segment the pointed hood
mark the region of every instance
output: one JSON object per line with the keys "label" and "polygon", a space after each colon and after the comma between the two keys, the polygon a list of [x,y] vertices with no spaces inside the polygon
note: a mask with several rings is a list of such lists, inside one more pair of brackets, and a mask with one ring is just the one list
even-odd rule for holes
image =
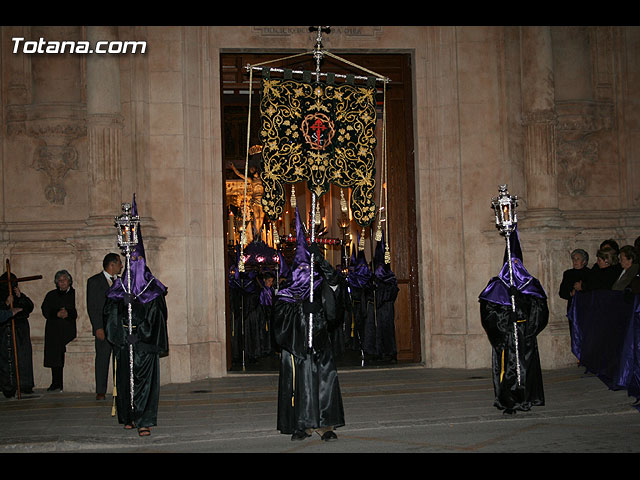
{"label": "pointed hood", "polygon": [[[371,270],[367,263],[364,250],[358,250],[355,244],[352,248],[352,261],[349,267],[349,271],[347,279],[349,286],[356,288],[364,288],[369,286],[372,276]],[[358,245],[360,236],[358,233]],[[354,249],[358,252],[355,254]]]}
{"label": "pointed hood", "polygon": [[[523,261],[523,257],[517,227],[509,238],[510,242],[511,258],[514,285],[520,293],[535,296],[543,299],[547,298],[546,294],[539,281],[528,272],[524,266]],[[509,293],[510,284],[509,267],[509,254],[507,247],[505,246],[504,262],[503,266],[498,275],[490,280],[487,286],[479,296],[480,299],[503,305],[511,305],[511,299]]]}
{"label": "pointed hood", "polygon": [[[296,235],[296,249],[292,267],[291,283],[285,288],[281,289],[278,293],[279,298],[284,301],[293,302],[305,300],[310,296],[310,259],[311,255],[307,241],[306,232],[297,207],[295,209]],[[314,269],[314,290],[321,285],[322,279],[317,269]]]}
{"label": "pointed hood", "polygon": [[291,275],[291,270],[286,261],[286,260],[280,251],[278,251],[279,265],[279,278],[284,279],[289,279]]}
{"label": "pointed hood", "polygon": [[[132,249],[130,257],[130,272],[125,263],[125,270],[122,276],[116,280],[107,292],[107,297],[116,300],[122,300],[127,292],[129,275],[131,278],[131,293],[139,303],[147,303],[153,300],[159,296],[166,295],[167,289],[159,280],[154,277],[146,263],[146,258],[141,229],[138,225],[138,244]],[[134,193],[132,204],[132,216],[138,216],[135,194]]]}
{"label": "pointed hood", "polygon": [[395,275],[391,269],[390,264],[385,264],[385,250],[384,231],[382,231],[382,238],[377,244],[375,249],[373,263],[374,271],[374,275],[377,281],[390,284],[397,284],[397,280]]}

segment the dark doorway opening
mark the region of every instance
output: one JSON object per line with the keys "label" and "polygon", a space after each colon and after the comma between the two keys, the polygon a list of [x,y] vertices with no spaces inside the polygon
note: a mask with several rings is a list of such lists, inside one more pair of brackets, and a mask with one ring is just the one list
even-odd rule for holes
{"label": "dark doorway opening", "polygon": [[[403,53],[340,54],[340,57],[391,79],[386,89],[386,97],[388,180],[388,223],[391,264],[401,290],[395,303],[395,327],[398,365],[421,362],[416,213],[415,202],[412,80],[411,55]],[[245,67],[287,57],[290,53],[258,53],[237,52],[221,54],[221,74],[224,180],[226,221],[225,230],[228,247],[226,272],[235,261],[234,243],[238,238],[238,204],[244,197],[244,173],[248,140],[250,146],[260,146],[259,129],[260,74],[254,73],[252,85],[249,85],[249,75]],[[279,364],[277,351],[247,360],[237,342],[241,343],[239,323],[233,324],[229,285],[227,281],[227,363],[229,371],[277,371]],[[342,234],[335,221],[339,211],[340,191],[332,186],[331,191],[323,196],[323,217],[330,237],[339,238]],[[322,63],[322,71],[345,75],[363,75],[362,71],[337,59],[327,57]],[[276,68],[315,71],[315,59],[309,55],[269,64]],[[346,350],[335,359],[339,367],[361,367],[364,362],[360,351]],[[249,174],[259,167],[259,155],[249,157]],[[250,87],[252,91],[251,124],[248,128],[249,94]],[[366,258],[371,261],[372,243],[367,238]],[[270,230],[266,229],[259,234],[268,243]],[[381,86],[377,100],[381,111],[383,98]],[[340,255],[333,252],[332,264],[338,264]],[[364,366],[378,366],[382,365],[365,362]]]}

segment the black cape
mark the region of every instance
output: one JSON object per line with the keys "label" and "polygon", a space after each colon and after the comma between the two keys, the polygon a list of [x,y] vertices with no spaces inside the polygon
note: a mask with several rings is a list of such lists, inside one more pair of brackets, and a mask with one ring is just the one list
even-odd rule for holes
{"label": "black cape", "polygon": [[[13,317],[13,322],[15,329],[15,341],[18,360],[18,372],[21,392],[29,392],[35,387],[34,380],[32,357],[32,346],[30,336],[29,314],[33,311],[34,305],[30,298],[22,291],[20,296],[13,296],[13,307],[24,309]],[[6,397],[11,397],[16,393],[18,381],[16,374],[12,321],[8,320],[0,325],[0,387]],[[9,309],[5,302],[8,295],[8,288],[0,293],[0,308]]]}
{"label": "black cape", "polygon": [[[159,358],[168,354],[169,345],[167,329],[167,309],[164,296],[158,296],[146,303],[132,302],[133,339],[128,336],[128,315],[127,306],[123,300],[117,301],[107,298],[104,309],[104,325],[106,338],[112,345],[115,358],[116,407],[119,423],[127,425],[133,424],[138,428],[156,426],[160,386],[159,369]],[[129,346],[130,340],[133,344],[134,396],[134,412],[131,411],[130,390]]]}
{"label": "black cape", "polygon": [[[64,366],[64,355],[66,351],[66,345],[75,338],[77,333],[76,326],[77,313],[75,305],[75,291],[71,286],[65,293],[57,289],[48,292],[45,297],[41,306],[42,313],[46,320],[45,326],[44,347],[44,366],[50,368]],[[67,318],[58,318],[57,313],[61,308],[65,308],[68,313]]]}
{"label": "black cape", "polygon": [[[373,321],[369,320],[369,326],[366,331],[365,338],[373,340],[371,348],[371,352],[379,360],[395,360],[397,356],[397,351],[395,335],[395,303],[399,290],[398,286],[394,283],[377,281],[373,294],[373,302],[375,306],[373,309]],[[366,348],[364,353],[369,353]]]}
{"label": "black cape", "polygon": [[314,293],[314,306],[316,311],[313,315],[313,351],[309,351],[307,341],[308,314],[303,312],[303,302],[287,302],[276,297],[274,308],[273,327],[275,340],[282,349],[278,394],[277,429],[284,434],[290,434],[297,431],[330,427],[336,428],[345,425],[342,400],[337,373],[333,357],[330,330],[339,323],[337,300],[340,295],[336,280],[335,291],[330,285],[326,279]]}
{"label": "black cape", "polygon": [[[495,397],[494,405],[499,409],[511,412],[517,410],[527,411],[533,406],[541,406],[545,404],[541,367],[536,337],[548,324],[549,312],[546,299],[515,292],[516,312],[514,316],[511,306],[494,303],[481,299],[480,304],[482,326],[486,332],[492,348],[492,373]],[[518,335],[518,347],[520,366],[520,383],[518,383],[515,339],[513,326],[515,318]]]}

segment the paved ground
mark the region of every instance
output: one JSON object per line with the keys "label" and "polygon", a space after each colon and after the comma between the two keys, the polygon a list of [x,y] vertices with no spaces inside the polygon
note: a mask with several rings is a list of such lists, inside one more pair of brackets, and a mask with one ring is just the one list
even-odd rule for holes
{"label": "paved ground", "polygon": [[492,406],[493,394],[489,370],[428,369],[418,366],[389,368],[339,370],[347,425],[337,430],[338,442],[322,442],[317,435],[297,443],[276,431],[277,374],[236,374],[223,378],[163,386],[158,423],[150,437],[140,438],[135,431],[125,431],[112,414],[112,400],[96,401],[93,394],[36,390],[34,394],[17,399],[0,399],[0,453],[21,452],[68,452],[243,453],[322,452],[345,453],[397,453],[590,452],[640,452],[640,412],[632,405],[635,400],[622,391],[610,391],[600,380],[577,367],[544,372],[546,406],[512,416],[505,416]]}

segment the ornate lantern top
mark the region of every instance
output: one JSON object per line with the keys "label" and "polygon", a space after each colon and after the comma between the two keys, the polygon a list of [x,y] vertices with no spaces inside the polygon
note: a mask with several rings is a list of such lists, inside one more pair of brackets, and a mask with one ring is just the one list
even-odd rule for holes
{"label": "ornate lantern top", "polygon": [[122,203],[122,214],[115,217],[115,225],[118,231],[118,246],[123,249],[128,249],[137,245],[139,241],[138,236],[139,216],[132,214],[131,209],[132,207],[130,203]]}
{"label": "ornate lantern top", "polygon": [[509,234],[515,230],[517,223],[517,216],[516,212],[517,202],[517,196],[511,196],[508,191],[506,184],[498,186],[499,193],[498,197],[492,199],[492,207],[495,211],[496,227],[500,230],[502,234]]}

